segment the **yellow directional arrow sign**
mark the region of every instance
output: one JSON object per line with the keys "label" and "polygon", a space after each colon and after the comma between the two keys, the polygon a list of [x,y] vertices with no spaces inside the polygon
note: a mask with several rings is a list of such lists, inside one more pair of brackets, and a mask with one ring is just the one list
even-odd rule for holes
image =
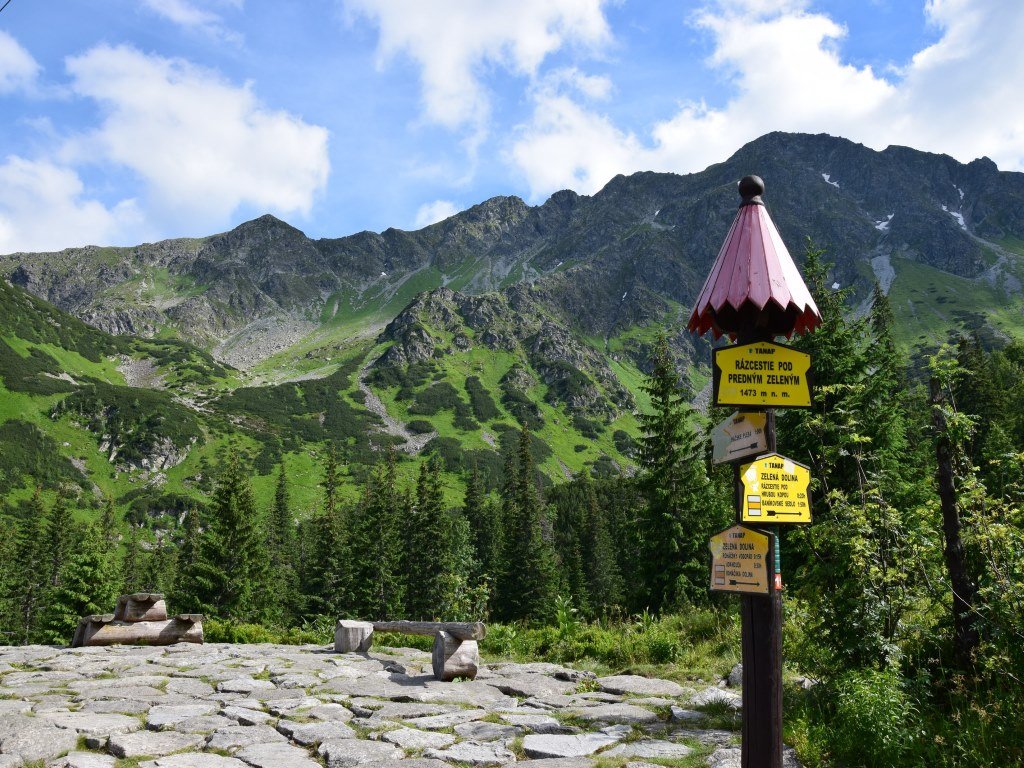
{"label": "yellow directional arrow sign", "polygon": [[811,362],[810,355],[773,342],[759,342],[754,344],[736,345],[714,350],[713,381],[714,405],[719,406],[753,406],[779,408],[811,407],[811,388],[808,376]]}
{"label": "yellow directional arrow sign", "polygon": [[803,524],[812,522],[809,491],[810,475],[809,468],[776,453],[772,453],[760,457],[751,463],[740,465],[740,476],[743,487],[742,494],[741,521],[765,524]]}
{"label": "yellow directional arrow sign", "polygon": [[712,557],[710,590],[717,591],[756,594],[770,594],[772,563],[771,535],[739,525],[735,525],[712,536],[709,543]]}

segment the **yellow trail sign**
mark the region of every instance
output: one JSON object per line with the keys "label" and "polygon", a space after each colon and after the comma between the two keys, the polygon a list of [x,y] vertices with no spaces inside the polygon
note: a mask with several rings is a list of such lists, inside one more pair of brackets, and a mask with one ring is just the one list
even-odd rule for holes
{"label": "yellow trail sign", "polygon": [[735,525],[712,536],[709,543],[712,557],[710,590],[717,591],[756,594],[769,594],[772,580],[772,550],[771,535],[739,525]]}
{"label": "yellow trail sign", "polygon": [[759,342],[754,344],[736,345],[714,350],[713,379],[713,396],[715,406],[750,406],[782,408],[811,407],[811,388],[809,378],[811,355],[774,342]]}
{"label": "yellow trail sign", "polygon": [[740,466],[740,476],[743,487],[742,496],[741,521],[765,524],[803,524],[812,522],[809,490],[810,476],[809,468],[777,453],[772,453],[760,457],[754,461]]}

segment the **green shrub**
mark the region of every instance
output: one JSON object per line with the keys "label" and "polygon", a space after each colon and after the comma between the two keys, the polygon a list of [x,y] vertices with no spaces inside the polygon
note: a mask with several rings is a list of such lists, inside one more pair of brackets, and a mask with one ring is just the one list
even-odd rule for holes
{"label": "green shrub", "polygon": [[447,380],[436,383],[417,393],[413,404],[409,409],[410,413],[429,415],[434,415],[443,410],[455,410],[458,406],[463,404],[456,389]]}
{"label": "green shrub", "polygon": [[426,434],[434,431],[434,427],[429,421],[422,419],[417,419],[407,423],[407,429],[414,434]]}
{"label": "green shrub", "polygon": [[894,671],[859,670],[850,672],[835,682],[833,688],[834,716],[831,723],[831,741],[834,755],[842,761],[871,768],[891,768],[905,764],[904,759],[914,747],[915,737],[914,723],[917,712],[916,706],[904,688],[900,676]]}

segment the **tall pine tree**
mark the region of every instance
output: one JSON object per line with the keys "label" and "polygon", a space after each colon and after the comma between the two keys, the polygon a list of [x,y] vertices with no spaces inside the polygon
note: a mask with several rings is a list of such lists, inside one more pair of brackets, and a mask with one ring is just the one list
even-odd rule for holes
{"label": "tall pine tree", "polygon": [[710,501],[709,484],[700,446],[691,422],[694,413],[686,400],[666,337],[660,333],[654,347],[652,371],[643,388],[651,397],[652,413],[641,415],[641,482],[647,502],[641,510],[637,525],[640,579],[633,601],[635,609],[647,608],[656,613],[676,607],[685,600],[706,601],[706,549],[708,536],[721,521],[721,514]]}

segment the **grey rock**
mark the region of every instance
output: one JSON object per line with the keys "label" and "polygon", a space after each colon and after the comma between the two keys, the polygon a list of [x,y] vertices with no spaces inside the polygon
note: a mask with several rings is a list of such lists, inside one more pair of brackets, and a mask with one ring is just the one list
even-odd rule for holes
{"label": "grey rock", "polygon": [[524,674],[508,677],[495,677],[487,680],[487,684],[506,694],[519,697],[543,696],[549,694],[565,694],[575,690],[576,684],[572,682],[560,680],[541,674]]}
{"label": "grey rock", "polygon": [[428,749],[423,752],[425,757],[477,766],[489,766],[502,765],[515,761],[515,755],[502,745],[495,743],[489,743],[461,742],[443,750],[433,749]]}
{"label": "grey rock", "polygon": [[511,725],[506,725],[489,722],[472,722],[456,725],[454,729],[460,738],[473,741],[489,741],[509,739],[515,738],[522,733],[521,729]]}
{"label": "grey rock", "polygon": [[320,764],[311,758],[305,750],[286,743],[277,743],[273,744],[257,744],[246,747],[237,753],[237,757],[246,763],[257,768],[321,768]]}
{"label": "grey rock", "polygon": [[656,713],[642,707],[626,703],[606,704],[573,710],[569,713],[580,719],[590,722],[626,723],[650,723],[659,722],[660,718]]}
{"label": "grey rock", "polygon": [[300,674],[294,674],[272,675],[272,680],[278,687],[286,689],[300,688],[304,689],[319,685],[324,681],[314,675],[298,673]]}
{"label": "grey rock", "polygon": [[0,754],[0,768],[22,768],[23,762],[21,757],[11,754]]}
{"label": "grey rock", "polygon": [[603,691],[615,694],[632,694],[652,696],[669,696],[674,697],[684,695],[687,689],[672,681],[664,680],[633,675],[617,675],[606,677],[598,678],[597,682]]}
{"label": "grey rock", "polygon": [[204,753],[184,753],[165,757],[140,763],[140,768],[248,768],[247,764],[236,758]]}
{"label": "grey rock", "polygon": [[230,705],[223,708],[220,712],[221,715],[236,721],[242,725],[250,725],[263,724],[273,719],[273,716],[265,712],[248,708]]}
{"label": "grey rock", "polygon": [[450,764],[437,759],[425,758],[408,758],[399,760],[388,760],[373,762],[370,768],[451,768]]}
{"label": "grey rock", "polygon": [[32,706],[29,702],[15,699],[0,699],[0,717],[12,714],[24,714],[32,711]]}
{"label": "grey rock", "polygon": [[264,725],[243,726],[237,725],[232,725],[220,729],[213,733],[206,742],[206,749],[231,751],[257,744],[284,743],[288,740],[272,727]]}
{"label": "grey rock", "polygon": [[563,734],[561,735],[580,733],[579,729],[573,726],[564,725],[556,719],[547,715],[506,713],[499,716],[511,725],[526,729],[534,733],[543,734]]}
{"label": "grey rock", "polygon": [[110,753],[120,758],[143,756],[162,756],[179,751],[198,747],[205,742],[205,738],[199,735],[178,733],[173,731],[141,731],[132,733],[111,735],[107,747]]}
{"label": "grey rock", "polygon": [[117,759],[109,755],[98,754],[93,752],[85,752],[77,751],[70,753],[62,758],[60,758],[53,764],[54,768],[114,768]]}
{"label": "grey rock", "polygon": [[592,754],[619,741],[616,737],[601,733],[587,733],[576,735],[555,735],[533,734],[526,736],[523,740],[523,749],[526,755],[531,758],[549,758],[582,757]]}
{"label": "grey rock", "polygon": [[201,704],[178,705],[167,706],[163,705],[153,706],[149,711],[147,717],[147,727],[158,730],[172,726],[176,723],[187,719],[216,713],[218,708],[216,704],[210,703],[199,703]]}
{"label": "grey rock", "polygon": [[244,677],[221,681],[217,685],[217,691],[221,692],[251,694],[255,691],[273,689],[277,687],[269,680],[259,680],[248,677]]}
{"label": "grey rock", "polygon": [[709,768],[741,768],[741,749],[733,747],[716,749],[712,754],[708,756],[707,761]]}
{"label": "grey rock", "polygon": [[690,700],[690,705],[694,707],[705,707],[715,705],[724,705],[734,710],[740,710],[742,707],[742,699],[740,695],[730,690],[726,690],[717,688],[708,688],[693,695]]}
{"label": "grey rock", "polygon": [[460,710],[454,712],[405,719],[407,724],[416,728],[428,730],[437,730],[450,728],[459,724],[479,720],[487,716],[487,711],[482,709]]}
{"label": "grey rock", "polygon": [[734,688],[738,688],[742,687],[743,677],[743,667],[742,663],[737,663],[727,676],[726,681],[729,687]]}
{"label": "grey rock", "polygon": [[223,728],[230,727],[236,724],[236,721],[221,715],[205,715],[201,716],[188,718],[177,722],[170,726],[169,730],[177,731],[183,733],[195,733],[208,734]]}
{"label": "grey rock", "polygon": [[118,700],[96,700],[85,702],[79,711],[84,711],[98,713],[112,713],[130,715],[141,714],[147,712],[152,705],[150,702],[131,699]]}
{"label": "grey rock", "polygon": [[343,705],[334,703],[319,703],[313,706],[301,708],[299,712],[302,716],[324,721],[336,721],[345,722],[350,721],[353,717],[352,711]]}
{"label": "grey rock", "polygon": [[40,715],[40,720],[45,720],[63,728],[71,729],[81,734],[94,735],[107,735],[115,733],[125,733],[140,730],[142,725],[137,718],[119,714],[99,714],[84,712],[53,712]]}
{"label": "grey rock", "polygon": [[701,712],[676,706],[672,706],[670,710],[672,720],[682,722],[693,722],[705,719],[706,715]]}
{"label": "grey rock", "polygon": [[544,758],[531,760],[529,763],[529,768],[592,768],[595,764],[592,759],[585,757],[569,757],[567,758]]}
{"label": "grey rock", "polygon": [[214,693],[214,688],[204,681],[187,678],[176,678],[170,680],[165,688],[167,692],[203,697],[208,696]]}
{"label": "grey rock", "polygon": [[402,727],[387,731],[380,734],[380,739],[406,750],[442,749],[451,745],[456,741],[456,737],[450,734],[419,730],[413,728]]}
{"label": "grey rock", "polygon": [[307,746],[328,741],[356,738],[357,734],[353,729],[344,723],[336,721],[328,722],[317,722],[304,724],[283,720],[277,724],[277,730],[284,734],[300,745]]}
{"label": "grey rock", "polygon": [[631,757],[672,759],[685,757],[694,752],[692,748],[683,744],[660,740],[644,740],[625,744],[620,744],[603,753],[602,756],[615,757]]}
{"label": "grey rock", "polygon": [[30,725],[19,729],[0,740],[0,751],[6,754],[18,756],[26,762],[51,759],[73,750],[77,745],[78,737],[76,731],[48,724],[44,725]]}
{"label": "grey rock", "polygon": [[367,763],[389,760],[400,760],[403,756],[402,751],[393,745],[382,742],[370,741],[358,739],[349,739],[322,743],[318,748],[317,753],[326,759],[328,768],[349,768]]}

